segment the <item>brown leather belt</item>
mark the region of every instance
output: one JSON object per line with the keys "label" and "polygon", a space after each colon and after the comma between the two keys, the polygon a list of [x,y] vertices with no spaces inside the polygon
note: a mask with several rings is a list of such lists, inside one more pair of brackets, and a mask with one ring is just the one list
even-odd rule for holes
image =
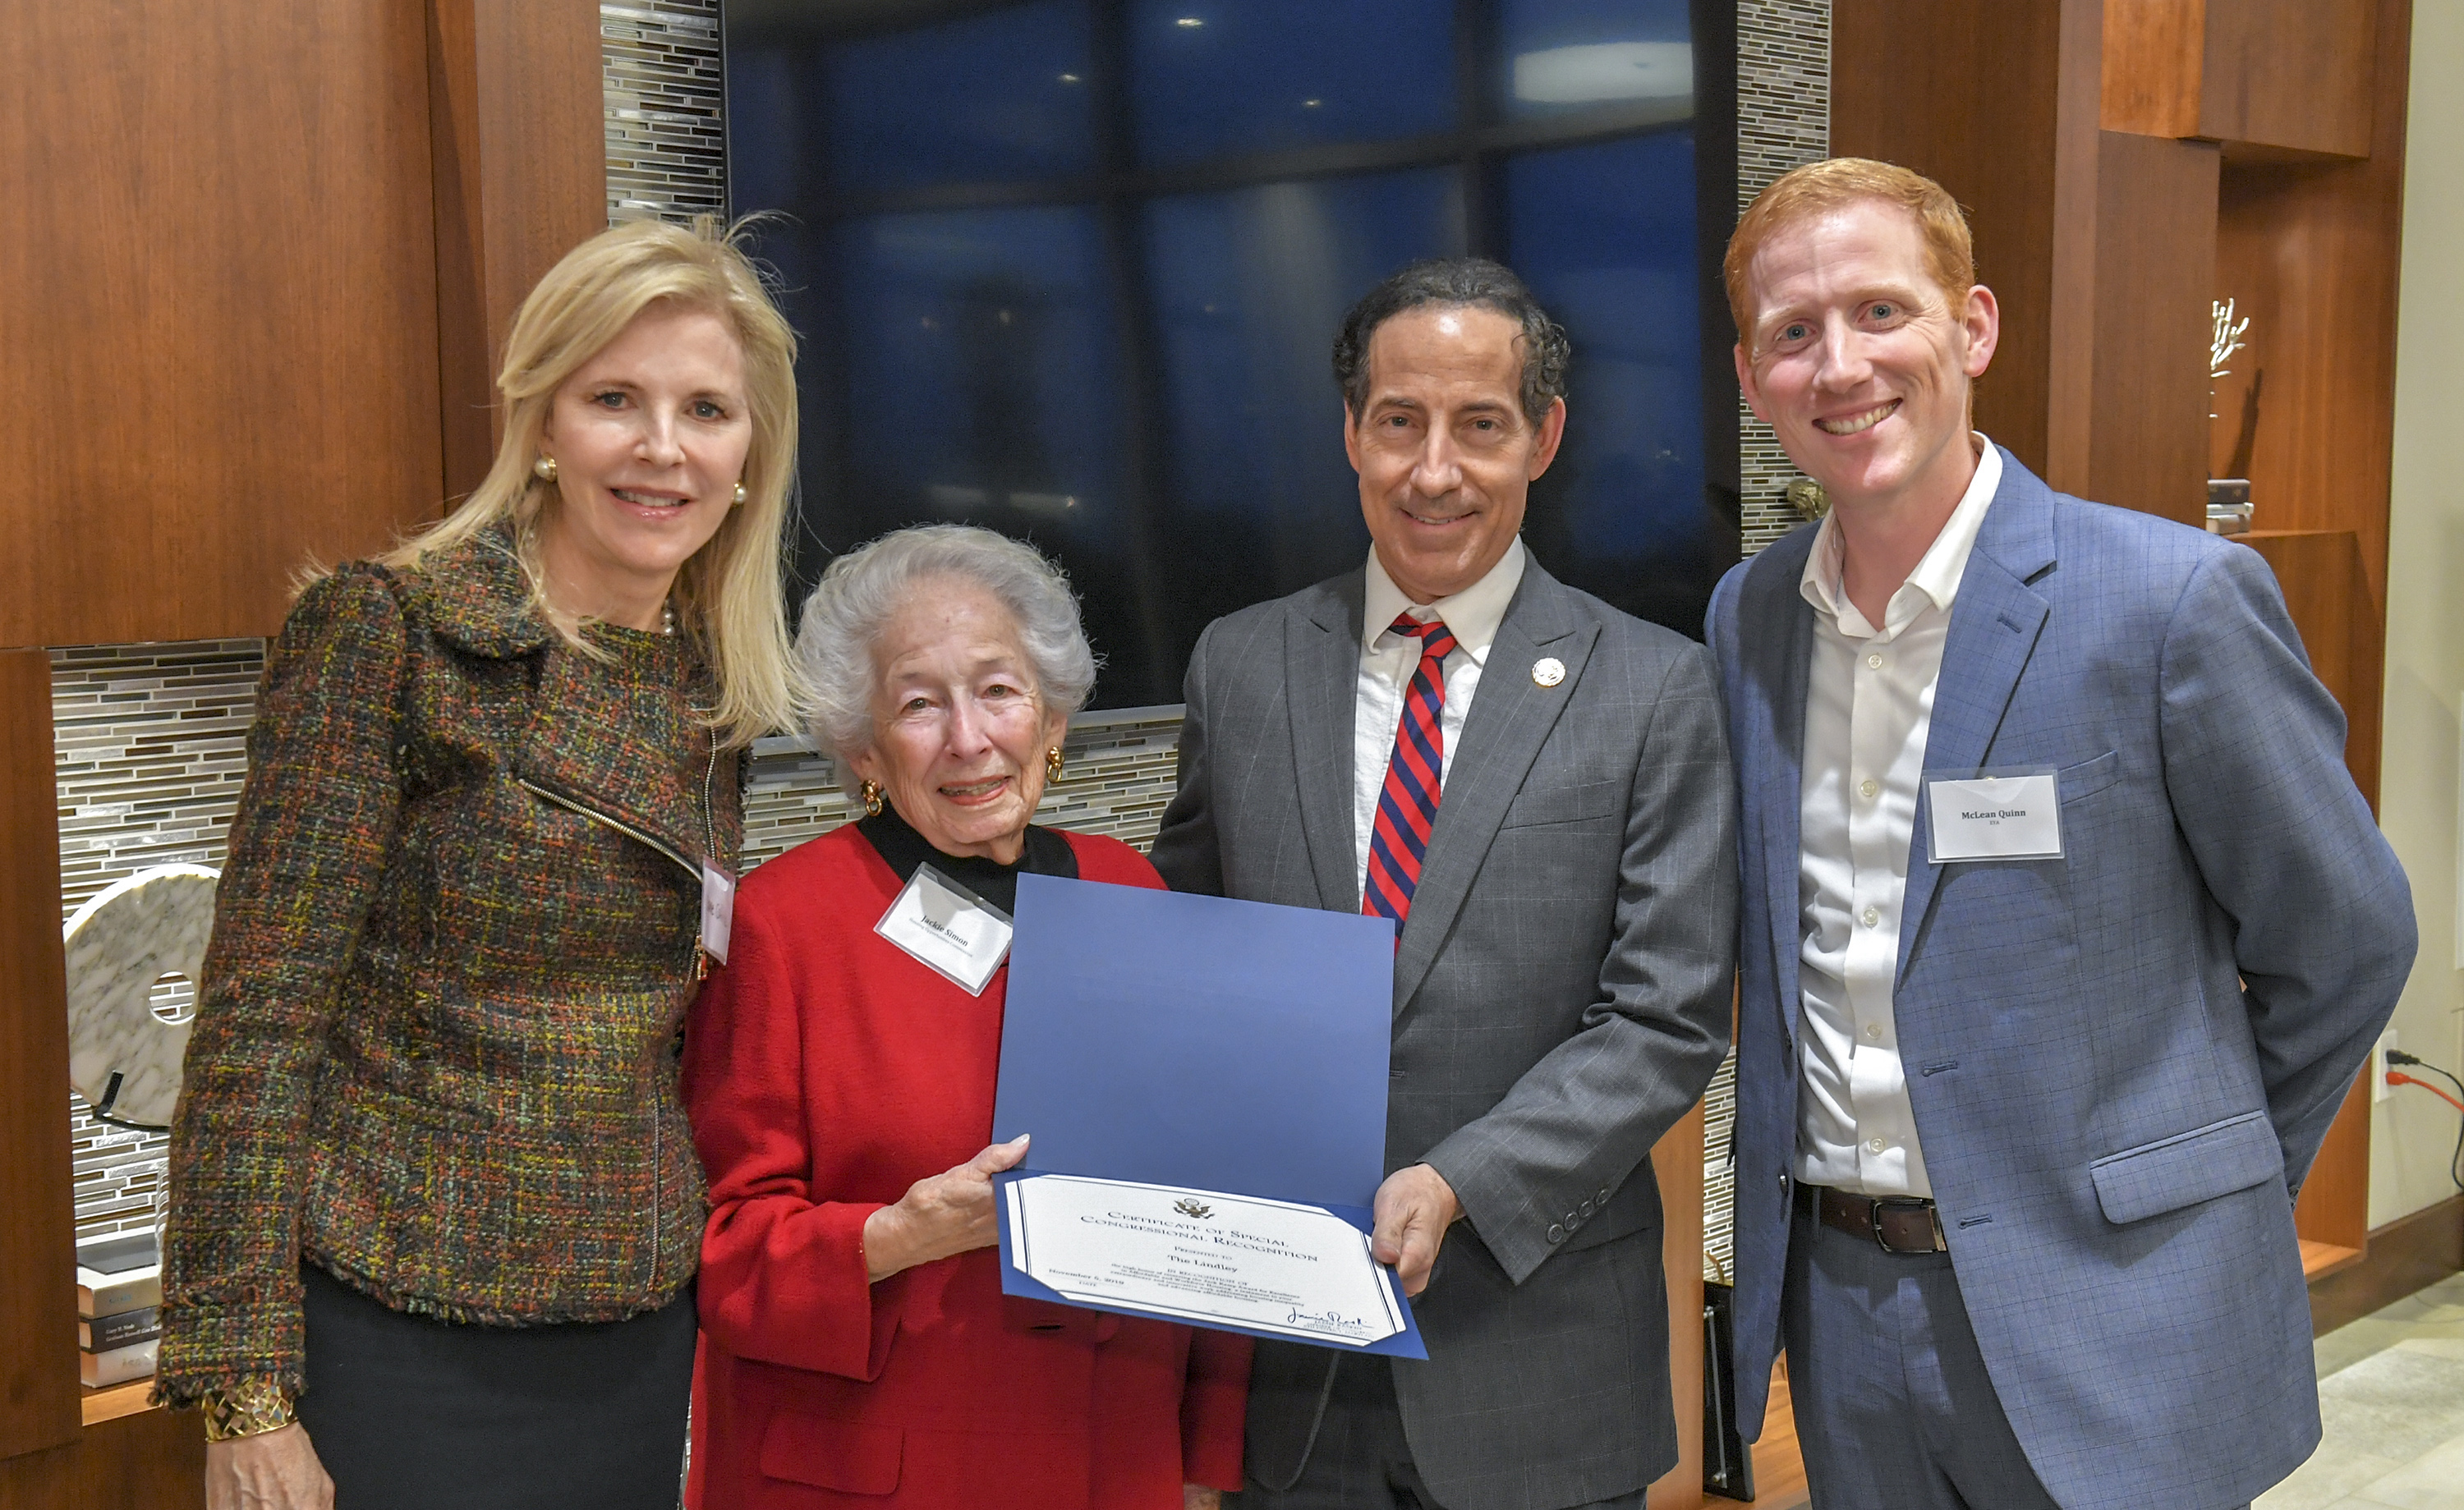
{"label": "brown leather belt", "polygon": [[1823,1187],[1801,1186],[1822,1223],[1854,1236],[1870,1239],[1885,1252],[1905,1255],[1922,1255],[1947,1252],[1934,1201],[1916,1197],[1870,1197]]}

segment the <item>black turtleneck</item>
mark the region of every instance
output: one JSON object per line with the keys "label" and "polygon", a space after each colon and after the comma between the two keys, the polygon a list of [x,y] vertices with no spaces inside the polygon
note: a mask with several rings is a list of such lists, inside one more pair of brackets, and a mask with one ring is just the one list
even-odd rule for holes
{"label": "black turtleneck", "polygon": [[1075,879],[1080,875],[1074,851],[1060,833],[1031,824],[1025,831],[1023,847],[1018,864],[1003,865],[987,858],[952,856],[938,850],[885,802],[881,813],[859,820],[856,829],[905,885],[925,863],[1007,914],[1016,914],[1017,876],[1028,872]]}

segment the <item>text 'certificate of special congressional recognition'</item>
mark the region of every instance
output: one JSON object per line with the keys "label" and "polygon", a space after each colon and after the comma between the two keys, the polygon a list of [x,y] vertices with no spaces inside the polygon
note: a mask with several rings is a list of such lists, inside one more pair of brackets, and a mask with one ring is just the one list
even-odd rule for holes
{"label": "text 'certificate of special congressional recognition'", "polygon": [[1395,929],[1382,918],[1028,874],[1019,878],[992,1141],[1032,1137],[1023,1165],[995,1178],[1005,1294],[1393,1357],[1427,1356],[1398,1283],[1370,1254],[1371,1207],[1383,1174],[1393,1012]]}
{"label": "text 'certificate of special congressional recognition'", "polygon": [[1404,1331],[1404,1306],[1391,1273],[1373,1260],[1366,1235],[1325,1208],[1069,1175],[1044,1173],[1006,1186],[1016,1267],[1075,1304],[1130,1306],[1202,1325],[1270,1333],[1307,1341],[1360,1346]]}

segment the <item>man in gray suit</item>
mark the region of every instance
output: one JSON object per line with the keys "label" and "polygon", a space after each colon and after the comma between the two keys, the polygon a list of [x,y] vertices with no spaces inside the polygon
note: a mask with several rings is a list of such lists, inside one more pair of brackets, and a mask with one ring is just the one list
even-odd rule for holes
{"label": "man in gray suit", "polygon": [[1730,572],[1710,609],[1745,804],[1735,1227],[1740,1415],[1756,1424],[1780,1342],[1816,1510],[2022,1510],[2241,1505],[2307,1458],[2321,1432],[2292,1197],[2403,985],[2416,944],[2408,884],[2343,764],[2343,717],[2309,668],[2275,580],[2255,551],[2153,516],[2059,495],[1970,428],[1970,386],[1992,361],[1999,317],[1950,195],[1904,168],[1842,158],[1783,176],[1743,216],[1727,262],[1744,391],[1799,468],[1829,491],[1831,513]]}
{"label": "man in gray suit", "polygon": [[1398,920],[1386,1166],[1373,1242],[1416,1301],[1429,1361],[1396,1361],[1261,1342],[1253,1368],[1244,1504],[1291,1510],[1391,1504],[1432,1510],[1536,1510],[1641,1502],[1645,1487],[1679,1459],[1671,1409],[1661,1209],[1647,1150],[1694,1103],[1725,1051],[1733,971],[1734,803],[1709,660],[1700,646],[1554,581],[1518,540],[1528,486],[1550,466],[1564,427],[1565,337],[1504,267],[1461,258],[1406,268],[1353,308],[1334,347],[1350,454],[1374,547],[1363,568],[1210,624],[1188,667],[1179,779],[1152,858],[1175,888],[1377,915]]}

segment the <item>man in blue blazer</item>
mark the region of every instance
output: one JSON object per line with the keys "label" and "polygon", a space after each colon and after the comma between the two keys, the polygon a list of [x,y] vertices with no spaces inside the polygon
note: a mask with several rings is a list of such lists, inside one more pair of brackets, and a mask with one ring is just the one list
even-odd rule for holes
{"label": "man in blue blazer", "polygon": [[1991,363],[1999,325],[1956,203],[1931,181],[1880,163],[1836,159],[1783,177],[1743,217],[1726,264],[1743,390],[1799,469],[1825,488],[1831,512],[1729,573],[1709,611],[1744,806],[1735,1217],[1739,1414],[1756,1423],[1781,1345],[1816,1508],[2240,1506],[2306,1459],[2321,1432],[2292,1199],[2407,975],[2416,943],[2408,884],[2343,764],[2343,717],[2309,667],[2273,576],[2255,552],[2174,523],[2058,494],[1970,428],[1969,387]]}

